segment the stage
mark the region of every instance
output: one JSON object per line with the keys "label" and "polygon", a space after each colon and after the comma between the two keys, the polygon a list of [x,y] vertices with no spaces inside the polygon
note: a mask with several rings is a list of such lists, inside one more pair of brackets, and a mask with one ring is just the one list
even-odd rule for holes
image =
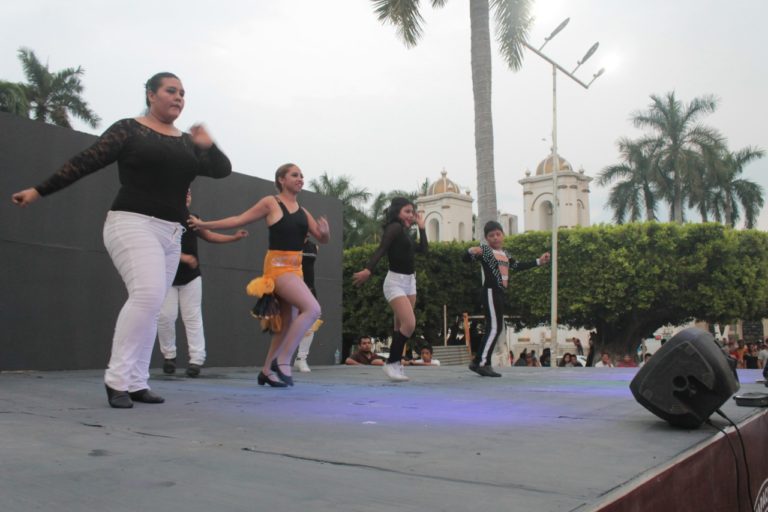
{"label": "stage", "polygon": [[[697,430],[673,429],[638,404],[627,387],[637,369],[561,368],[504,368],[502,378],[482,378],[459,366],[407,369],[412,382],[390,384],[379,367],[318,366],[309,374],[297,374],[294,388],[279,389],[257,386],[255,368],[205,368],[199,379],[165,375],[153,368],[152,389],[167,399],[163,405],[136,404],[132,411],[108,408],[100,371],[0,372],[0,509],[4,512],[55,511],[307,511],[538,511],[749,510],[744,466],[737,443],[741,492],[737,497],[736,463],[724,435],[706,424]],[[732,399],[721,408],[744,430],[754,495],[768,477],[768,421],[765,409],[738,407]],[[741,392],[766,390],[758,370],[740,370]],[[713,415],[713,422],[737,440],[727,422]]]}

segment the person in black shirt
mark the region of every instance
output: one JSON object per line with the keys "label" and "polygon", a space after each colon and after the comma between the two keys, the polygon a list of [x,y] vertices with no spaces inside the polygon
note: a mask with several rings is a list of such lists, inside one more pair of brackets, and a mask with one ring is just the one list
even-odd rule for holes
{"label": "person in black shirt", "polygon": [[193,217],[189,217],[189,225],[196,229],[227,229],[239,227],[265,218],[269,231],[269,249],[264,261],[264,273],[261,279],[274,285],[274,294],[278,299],[280,310],[280,327],[273,329],[273,336],[262,371],[258,374],[258,384],[267,384],[273,387],[293,386],[291,359],[301,339],[320,316],[321,310],[317,301],[302,278],[301,262],[303,245],[308,232],[320,243],[327,243],[330,239],[329,225],[324,217],[314,218],[307,210],[298,204],[297,195],[303,189],[304,177],[298,166],[288,163],[278,168],[275,175],[275,184],[279,194],[263,197],[255,205],[238,215],[215,221],[206,221]]}
{"label": "person in black shirt", "polygon": [[[229,243],[239,241],[248,235],[247,230],[238,230],[233,236],[202,229],[197,231],[188,228],[183,234],[181,240],[181,254],[176,275],[166,297],[158,317],[158,342],[164,358],[163,371],[168,375],[176,372],[176,332],[175,325],[180,309],[185,329],[188,346],[189,362],[185,374],[190,377],[198,377],[206,358],[206,352],[201,305],[202,297],[202,281],[198,258],[197,237],[211,243]],[[192,191],[188,189],[186,203],[187,208],[191,205]]]}
{"label": "person in black shirt", "polygon": [[[394,313],[395,319],[395,327],[390,348],[389,358],[384,368],[386,374],[392,381],[407,381],[401,361],[405,344],[415,329],[415,320],[416,284],[414,264],[415,252],[426,253],[429,248],[423,219],[409,199],[402,197],[395,197],[386,211],[386,220],[380,245],[368,261],[364,269],[353,275],[353,282],[357,285],[361,285],[368,279],[379,260],[387,253],[389,261],[389,269],[383,285],[384,294]],[[419,226],[419,241],[417,245],[407,232],[414,222]]]}
{"label": "person in black shirt", "polygon": [[550,256],[548,252],[543,254],[536,260],[521,262],[514,260],[508,252],[503,249],[504,233],[501,224],[495,221],[488,221],[484,227],[484,232],[487,244],[469,248],[462,258],[466,262],[480,261],[482,267],[483,287],[482,300],[485,318],[485,333],[477,349],[475,358],[468,368],[482,376],[493,377],[501,377],[501,375],[493,370],[490,360],[498,337],[503,328],[503,311],[510,272],[520,271],[535,267],[549,262]]}
{"label": "person in black shirt", "polygon": [[116,162],[121,186],[109,212],[104,227],[104,244],[128,290],[128,298],[117,319],[109,364],[104,376],[109,404],[116,408],[132,408],[134,401],[149,403],[162,403],[164,399],[151,391],[148,386],[150,358],[156,334],[157,316],[177,269],[180,252],[180,240],[187,214],[185,199],[190,183],[198,176],[222,178],[231,174],[231,165],[228,158],[218,149],[204,127],[196,124],[187,134],[175,127],[174,123],[183,110],[185,91],[179,79],[171,73],[164,72],[155,75],[147,81],[145,88],[147,111],[145,116],[117,121],[89,148],[72,158],[47,180],[33,188],[28,188],[12,195],[14,204],[24,207],[75,182],[79,179]]}

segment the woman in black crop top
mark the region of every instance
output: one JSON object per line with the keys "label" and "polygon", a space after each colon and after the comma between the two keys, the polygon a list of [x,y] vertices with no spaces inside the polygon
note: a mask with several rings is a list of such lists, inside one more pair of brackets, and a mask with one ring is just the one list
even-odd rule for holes
{"label": "woman in black crop top", "polygon": [[308,231],[319,243],[327,243],[330,238],[329,227],[326,219],[320,216],[316,221],[309,212],[298,204],[297,197],[303,186],[303,174],[297,165],[288,163],[278,168],[275,175],[275,184],[279,194],[264,197],[249,209],[238,215],[214,221],[204,221],[190,216],[189,225],[196,229],[228,229],[242,226],[265,218],[269,231],[269,248],[264,263],[264,277],[274,282],[274,293],[279,300],[282,326],[273,336],[263,368],[257,378],[260,385],[268,384],[273,387],[283,387],[293,384],[290,360],[303,336],[320,316],[321,311],[318,302],[303,280],[301,266],[303,244]]}
{"label": "woman in black crop top", "polygon": [[214,144],[204,127],[196,125],[187,134],[173,126],[184,107],[184,90],[179,78],[170,73],[158,73],[148,80],[145,92],[147,114],[134,119],[123,119],[114,124],[89,148],[72,158],[47,180],[37,186],[13,194],[12,201],[23,207],[117,161],[121,187],[108,214],[104,227],[104,244],[128,289],[128,298],[117,319],[109,365],[105,373],[105,383],[110,406],[117,408],[131,408],[134,401],[149,403],[163,403],[164,399],[150,391],[148,384],[150,359],[156,333],[156,319],[175,274],[180,255],[180,240],[188,214],[185,205],[187,191],[191,182],[198,176],[222,178],[231,174],[231,165],[228,159]]}
{"label": "woman in black crop top", "polygon": [[[353,275],[353,282],[357,285],[363,284],[370,276],[374,268],[383,255],[387,254],[389,261],[389,269],[383,285],[384,294],[395,315],[395,325],[388,362],[384,366],[385,373],[392,381],[405,381],[410,379],[405,375],[401,362],[403,350],[408,339],[415,331],[415,321],[416,283],[414,271],[414,256],[416,252],[425,253],[429,249],[423,219],[415,210],[414,204],[406,198],[395,197],[387,209],[385,225],[381,243],[369,260],[365,268]],[[407,232],[414,222],[419,226],[419,241],[418,246]]]}

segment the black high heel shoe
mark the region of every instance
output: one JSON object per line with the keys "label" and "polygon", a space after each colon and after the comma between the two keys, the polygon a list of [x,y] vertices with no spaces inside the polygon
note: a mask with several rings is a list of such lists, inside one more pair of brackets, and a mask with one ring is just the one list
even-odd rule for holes
{"label": "black high heel shoe", "polygon": [[273,381],[266,375],[262,371],[258,375],[257,381],[259,385],[263,385],[267,384],[272,387],[276,387],[281,388],[287,387],[287,384],[281,381]]}
{"label": "black high heel shoe", "polygon": [[274,359],[271,364],[270,369],[277,374],[278,378],[288,386],[294,386],[294,383],[292,377],[285,374],[280,370],[279,366],[286,366],[290,367],[290,364],[278,364]]}

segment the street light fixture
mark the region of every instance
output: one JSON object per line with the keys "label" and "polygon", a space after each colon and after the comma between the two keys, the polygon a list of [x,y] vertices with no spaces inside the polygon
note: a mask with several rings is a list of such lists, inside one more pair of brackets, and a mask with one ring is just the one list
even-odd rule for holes
{"label": "street light fixture", "polygon": [[605,72],[604,67],[595,73],[589,83],[584,83],[573,74],[598,50],[599,42],[594,43],[579,61],[573,71],[569,72],[555,61],[541,52],[545,45],[569,24],[570,18],[566,18],[545,40],[544,44],[537,50],[527,43],[523,43],[525,47],[552,65],[553,117],[552,140],[552,169],[553,181],[551,259],[552,280],[551,301],[551,347],[550,366],[556,367],[558,332],[557,326],[558,276],[558,230],[559,226],[558,215],[559,204],[558,193],[558,173],[560,169],[559,156],[557,150],[557,122],[556,83],[557,71],[561,72],[587,90],[595,80]]}
{"label": "street light fixture", "polygon": [[540,52],[548,42],[553,38],[562,30],[569,24],[570,18],[566,18],[562,23],[552,31],[548,37],[545,37],[545,41],[539,49]]}
{"label": "street light fixture", "polygon": [[582,58],[582,59],[577,61],[577,65],[570,74],[574,74],[578,68],[588,60],[597,50],[599,46],[599,42],[595,42],[586,53]]}

